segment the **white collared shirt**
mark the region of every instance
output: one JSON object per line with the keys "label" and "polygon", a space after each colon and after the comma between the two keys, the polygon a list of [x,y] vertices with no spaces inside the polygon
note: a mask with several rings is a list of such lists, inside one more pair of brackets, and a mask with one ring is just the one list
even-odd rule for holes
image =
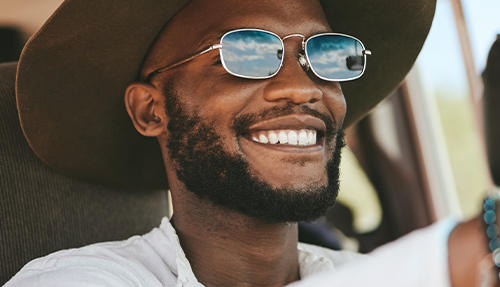
{"label": "white collared shirt", "polygon": [[[49,287],[68,286],[131,287],[181,286],[188,287],[199,287],[203,286],[196,278],[180,244],[175,231],[168,219],[164,218],[159,228],[155,228],[150,232],[142,236],[134,236],[124,241],[108,242],[95,244],[76,249],[63,250],[31,261],[3,287],[24,286],[45,286]],[[298,243],[298,250],[300,277],[304,278],[322,272],[335,273],[336,269],[347,263],[359,260],[367,256],[347,251],[336,251],[308,244]]]}

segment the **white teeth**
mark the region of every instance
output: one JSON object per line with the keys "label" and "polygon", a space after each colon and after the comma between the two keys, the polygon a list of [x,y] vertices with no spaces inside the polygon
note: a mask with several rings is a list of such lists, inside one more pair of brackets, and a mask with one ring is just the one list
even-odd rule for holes
{"label": "white teeth", "polygon": [[250,135],[252,141],[264,144],[285,144],[297,146],[310,146],[316,144],[317,138],[317,132],[314,130],[302,129],[304,130],[283,130],[265,131],[255,132]]}
{"label": "white teeth", "polygon": [[269,134],[269,141],[271,144],[275,144],[278,143],[278,136],[275,134],[277,133],[271,132]]}
{"label": "white teeth", "polygon": [[268,143],[268,140],[266,136],[262,134],[259,136],[259,142],[262,143]]}
{"label": "white teeth", "polygon": [[286,144],[288,142],[288,138],[285,132],[281,131],[279,134],[279,140],[280,144]]}
{"label": "white teeth", "polygon": [[291,145],[296,145],[298,144],[298,140],[297,133],[294,131],[290,131],[288,134],[288,143]]}
{"label": "white teeth", "polygon": [[308,144],[308,140],[307,133],[305,131],[301,131],[298,136],[298,144],[301,145],[306,145]]}

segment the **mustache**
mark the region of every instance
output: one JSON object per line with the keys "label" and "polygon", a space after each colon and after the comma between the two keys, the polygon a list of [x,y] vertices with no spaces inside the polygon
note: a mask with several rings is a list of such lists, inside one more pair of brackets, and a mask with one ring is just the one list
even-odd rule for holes
{"label": "mustache", "polygon": [[250,126],[259,122],[282,116],[297,114],[305,114],[313,116],[323,121],[326,126],[325,137],[334,137],[339,131],[343,129],[343,122],[339,123],[333,120],[330,116],[313,109],[307,106],[298,106],[288,102],[286,105],[271,107],[273,108],[268,108],[257,114],[244,114],[234,119],[232,126],[232,130],[235,132],[236,136],[242,136],[247,132]]}

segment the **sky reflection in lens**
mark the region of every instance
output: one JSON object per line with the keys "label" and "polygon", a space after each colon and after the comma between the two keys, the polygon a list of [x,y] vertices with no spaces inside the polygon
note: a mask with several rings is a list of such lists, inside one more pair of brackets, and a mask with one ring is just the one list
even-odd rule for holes
{"label": "sky reflection in lens", "polygon": [[362,72],[364,67],[364,62],[363,49],[360,42],[351,38],[339,35],[324,35],[310,39],[307,44],[306,50],[312,68],[319,76],[329,79],[347,79],[359,76]]}
{"label": "sky reflection in lens", "polygon": [[276,73],[280,66],[282,49],[282,42],[278,37],[272,34],[260,31],[238,31],[225,35],[221,41],[222,47],[222,57],[227,69],[233,73],[243,76],[252,77],[267,77]]}

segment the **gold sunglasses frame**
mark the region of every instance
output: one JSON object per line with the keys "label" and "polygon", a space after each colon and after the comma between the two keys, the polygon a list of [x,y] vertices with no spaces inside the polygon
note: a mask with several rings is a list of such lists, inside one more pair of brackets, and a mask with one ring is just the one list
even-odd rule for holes
{"label": "gold sunglasses frame", "polygon": [[[216,49],[222,49],[222,44],[223,40],[227,35],[242,31],[256,31],[270,34],[276,37],[280,40],[282,47],[282,55],[280,64],[276,72],[270,75],[260,77],[240,75],[229,70],[224,61],[222,50],[220,50],[221,61],[224,68],[231,75],[242,78],[251,79],[269,79],[276,75],[280,70],[283,65],[284,53],[285,53],[284,44],[284,40],[293,37],[302,37],[302,50],[305,51],[305,63],[303,57],[299,57],[299,62],[301,66],[308,69],[311,68],[312,72],[319,78],[326,81],[334,81],[338,82],[354,80],[362,76],[366,69],[366,56],[371,55],[371,51],[366,49],[363,43],[355,37],[346,34],[336,33],[322,33],[314,35],[308,38],[301,34],[294,34],[288,35],[282,38],[276,34],[266,30],[245,28],[247,29],[238,29],[229,31],[222,36],[218,44],[213,45],[195,53],[183,59],[158,69],[148,74],[146,78],[146,82],[150,82],[151,78],[156,75],[185,63],[197,57]],[[338,36],[342,36],[356,40],[361,44],[362,49],[362,53],[364,57],[364,65],[361,73],[357,76],[345,79],[331,79],[320,76],[309,63],[309,57],[306,50],[307,44],[310,40],[320,36],[326,36],[324,35]]]}

